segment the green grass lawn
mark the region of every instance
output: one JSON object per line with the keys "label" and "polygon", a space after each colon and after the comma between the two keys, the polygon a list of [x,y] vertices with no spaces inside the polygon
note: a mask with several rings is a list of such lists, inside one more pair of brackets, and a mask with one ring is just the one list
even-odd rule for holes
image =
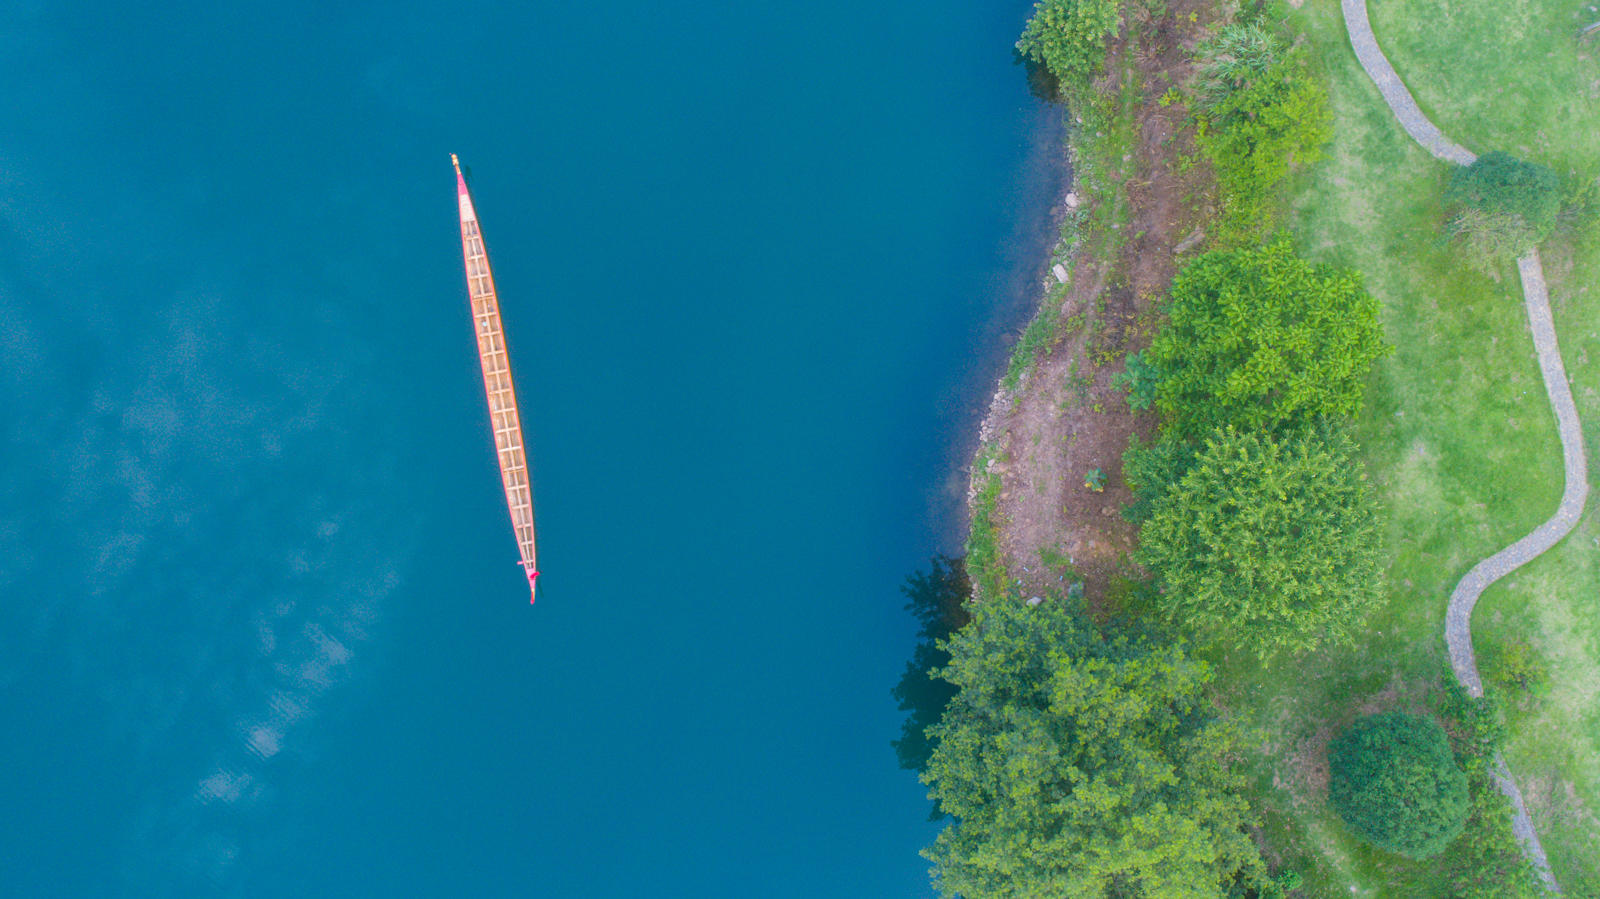
{"label": "green grass lawn", "polygon": [[[1326,740],[1357,715],[1394,707],[1420,708],[1445,669],[1442,622],[1450,590],[1471,565],[1526,533],[1555,510],[1562,488],[1560,446],[1533,352],[1514,268],[1491,278],[1473,271],[1441,237],[1440,192],[1449,171],[1407,138],[1354,58],[1335,0],[1308,0],[1290,16],[1330,84],[1336,134],[1325,161],[1298,177],[1290,223],[1305,254],[1358,269],[1383,305],[1385,333],[1397,352],[1379,364],[1359,433],[1373,480],[1391,513],[1390,600],[1359,645],[1257,667],[1249,658],[1220,659],[1227,704],[1262,730],[1266,743],[1252,764],[1273,848],[1306,877],[1305,896],[1428,896],[1443,892],[1438,862],[1414,863],[1366,847],[1347,832],[1326,803]],[[1600,41],[1580,46],[1575,36],[1587,7],[1567,0],[1371,0],[1370,14],[1380,43],[1424,109],[1450,138],[1479,153],[1500,148],[1568,174],[1600,172]],[[1561,545],[1485,593],[1473,620],[1480,657],[1510,642],[1527,642],[1550,675],[1551,687],[1540,698],[1508,699],[1512,736],[1506,752],[1559,879],[1572,895],[1600,894],[1600,531],[1593,496],[1580,526]],[[1543,247],[1556,324],[1593,464],[1600,463],[1600,240],[1556,236]]]}

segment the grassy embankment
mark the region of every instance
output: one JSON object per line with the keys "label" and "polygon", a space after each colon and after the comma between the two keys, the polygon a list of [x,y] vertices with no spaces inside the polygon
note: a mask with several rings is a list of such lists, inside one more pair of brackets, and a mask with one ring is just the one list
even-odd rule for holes
{"label": "grassy embankment", "polygon": [[[1326,803],[1325,742],[1360,713],[1427,703],[1446,665],[1442,628],[1448,593],[1472,564],[1521,536],[1554,512],[1562,487],[1560,448],[1529,336],[1515,268],[1480,275],[1441,236],[1441,194],[1449,167],[1432,159],[1403,132],[1351,52],[1337,2],[1319,0],[1290,14],[1329,86],[1336,135],[1323,162],[1297,177],[1289,223],[1303,252],[1314,259],[1356,268],[1382,303],[1385,334],[1397,351],[1379,364],[1358,431],[1371,475],[1389,510],[1390,598],[1358,645],[1260,666],[1249,657],[1219,658],[1228,706],[1267,737],[1261,754],[1249,760],[1273,861],[1304,873],[1306,895],[1447,895],[1446,874],[1461,845],[1427,862],[1410,862],[1368,847],[1349,833]],[[1575,39],[1584,9],[1564,0],[1511,0],[1493,5],[1453,0],[1382,0],[1370,9],[1377,38],[1427,114],[1453,139],[1480,153],[1499,148],[1567,175],[1593,177],[1600,168],[1600,46]],[[1487,592],[1476,609],[1474,635],[1486,681],[1496,679],[1496,661],[1523,644],[1548,675],[1549,688],[1538,697],[1504,691],[1511,736],[1506,752],[1559,880],[1571,895],[1600,895],[1600,566],[1596,503],[1592,498],[1582,522],[1562,544]],[[1557,234],[1542,246],[1555,320],[1593,465],[1600,453],[1600,237]]]}

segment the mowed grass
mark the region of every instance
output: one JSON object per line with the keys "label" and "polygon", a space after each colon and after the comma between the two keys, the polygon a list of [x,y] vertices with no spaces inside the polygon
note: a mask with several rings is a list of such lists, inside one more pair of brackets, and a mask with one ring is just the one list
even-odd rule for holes
{"label": "mowed grass", "polygon": [[[1306,896],[1426,896],[1443,894],[1449,855],[1420,864],[1370,849],[1350,835],[1326,803],[1326,741],[1360,714],[1398,707],[1422,710],[1446,670],[1443,619],[1450,590],[1471,565],[1523,535],[1554,512],[1563,487],[1560,447],[1533,351],[1514,267],[1489,277],[1472,270],[1441,237],[1440,193],[1449,171],[1406,137],[1350,50],[1336,1],[1308,0],[1291,18],[1329,82],[1336,125],[1326,160],[1298,176],[1289,223],[1302,250],[1312,258],[1355,268],[1382,303],[1386,337],[1397,351],[1378,365],[1359,432],[1373,484],[1390,512],[1390,600],[1358,645],[1258,666],[1246,657],[1218,657],[1226,703],[1264,735],[1260,753],[1249,759],[1275,860],[1304,874]],[[1564,172],[1594,176],[1600,168],[1600,48],[1576,42],[1579,4],[1546,0],[1372,0],[1370,12],[1379,41],[1421,105],[1450,137],[1479,153],[1500,148]],[[1514,640],[1529,643],[1550,675],[1551,689],[1539,699],[1506,696],[1512,733],[1507,753],[1559,880],[1575,895],[1600,894],[1600,538],[1593,498],[1578,529],[1555,549],[1484,594],[1475,614],[1475,642],[1481,657]],[[1556,236],[1543,247],[1556,322],[1592,462],[1600,464],[1600,240]]]}

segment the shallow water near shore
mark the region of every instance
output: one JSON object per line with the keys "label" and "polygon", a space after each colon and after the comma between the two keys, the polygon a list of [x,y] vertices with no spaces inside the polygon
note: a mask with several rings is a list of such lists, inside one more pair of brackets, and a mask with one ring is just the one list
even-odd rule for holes
{"label": "shallow water near shore", "polygon": [[[0,471],[0,716],[15,725],[0,753],[0,892],[19,895],[927,896],[925,789],[895,764],[900,713],[889,695],[914,642],[898,584],[959,530],[959,465],[1000,366],[1001,337],[1025,317],[1058,178],[1059,114],[1034,101],[1009,52],[1031,3],[680,5],[314,5],[23,6],[0,41],[7,90],[0,120]],[[528,608],[491,449],[456,236],[452,150],[469,165],[493,263],[535,472],[542,569],[539,605]]]}

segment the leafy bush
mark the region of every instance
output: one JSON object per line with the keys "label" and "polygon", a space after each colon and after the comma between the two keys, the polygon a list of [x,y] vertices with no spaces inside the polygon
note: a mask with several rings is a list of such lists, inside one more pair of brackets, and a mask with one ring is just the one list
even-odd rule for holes
{"label": "leafy bush", "polygon": [[1113,375],[1112,386],[1128,391],[1128,405],[1135,410],[1148,410],[1155,400],[1159,377],[1157,370],[1146,361],[1142,353],[1133,353],[1126,356],[1124,372]]}
{"label": "leafy bush", "polygon": [[1562,201],[1562,209],[1557,218],[1557,229],[1585,235],[1592,231],[1600,221],[1600,179],[1576,179],[1569,184]]}
{"label": "leafy bush", "polygon": [[1357,273],[1309,263],[1297,256],[1286,240],[1265,247],[1205,254],[1191,263],[1173,280],[1167,323],[1142,357],[1156,371],[1155,405],[1181,434],[1197,437],[1219,426],[1267,428],[1308,424],[1320,417],[1353,417],[1361,408],[1368,369],[1388,348],[1382,343],[1377,301],[1362,288]]}
{"label": "leafy bush", "polygon": [[1213,165],[1224,210],[1219,226],[1219,239],[1228,244],[1254,241],[1269,232],[1274,222],[1277,190],[1294,165],[1315,162],[1332,134],[1332,121],[1325,90],[1294,59],[1282,59],[1255,78],[1244,80],[1222,93],[1198,121],[1198,144]]}
{"label": "leafy bush", "polygon": [[998,475],[986,470],[988,462],[993,458],[993,450],[985,449],[978,456],[974,464],[979,473],[974,478],[974,493],[971,505],[971,523],[966,547],[965,566],[976,599],[988,599],[1000,597],[1006,592],[1008,577],[1000,551],[999,538],[1000,516],[997,506],[1002,482]]}
{"label": "leafy bush", "polygon": [[1330,802],[1352,831],[1380,848],[1418,859],[1436,855],[1463,831],[1469,807],[1466,775],[1456,764],[1443,728],[1433,719],[1392,712],[1361,718],[1329,745]]}
{"label": "leafy bush", "polygon": [[1469,813],[1462,838],[1450,855],[1446,873],[1450,886],[1449,899],[1545,899],[1549,896],[1532,867],[1526,860],[1512,830],[1509,802],[1486,774],[1469,778]]}
{"label": "leafy bush", "polygon": [[1472,265],[1485,272],[1491,272],[1498,267],[1520,256],[1539,243],[1540,239],[1535,230],[1518,215],[1504,212],[1491,212],[1474,208],[1466,208],[1453,213],[1446,225],[1446,232],[1463,247]]}
{"label": "leafy bush", "polygon": [[1518,159],[1500,150],[1481,155],[1471,165],[1453,170],[1443,198],[1450,215],[1446,231],[1464,245],[1472,262],[1480,268],[1492,269],[1536,247],[1555,227],[1563,205],[1563,189],[1558,175],[1547,167]]}
{"label": "leafy bush", "polygon": [[1506,738],[1506,726],[1498,704],[1490,695],[1470,697],[1452,676],[1447,674],[1440,714],[1445,719],[1458,764],[1465,770],[1471,807],[1462,837],[1448,857],[1445,875],[1451,886],[1450,899],[1532,899],[1546,895],[1534,870],[1523,855],[1511,827],[1510,803],[1491,780],[1492,759]]}
{"label": "leafy bush", "polygon": [[1254,80],[1266,74],[1283,57],[1283,43],[1267,29],[1257,22],[1227,24],[1210,40],[1198,48],[1199,74],[1197,90],[1205,107],[1214,108],[1230,95],[1249,86]]}
{"label": "leafy bush", "polygon": [[1122,0],[1037,0],[1033,13],[1016,47],[1023,56],[1042,64],[1067,88],[1086,83],[1100,69],[1104,56],[1104,39],[1118,29]]}
{"label": "leafy bush", "polygon": [[1511,640],[1486,646],[1483,656],[1484,669],[1491,684],[1509,693],[1519,693],[1534,696],[1542,695],[1548,686],[1549,674],[1539,655],[1529,643],[1519,640]]}
{"label": "leafy bush", "polygon": [[1135,558],[1158,576],[1164,589],[1164,603],[1172,618],[1220,635],[1265,657],[1284,649],[1295,653],[1349,635],[1383,596],[1381,570],[1383,551],[1376,506],[1350,439],[1328,426],[1279,437],[1226,429],[1207,439],[1193,466],[1152,505]]}
{"label": "leafy bush", "polygon": [[1451,673],[1446,675],[1444,694],[1437,711],[1447,724],[1452,746],[1458,760],[1469,775],[1487,771],[1490,760],[1503,744],[1507,735],[1503,709],[1491,693],[1476,697],[1469,695]]}
{"label": "leafy bush", "polygon": [[951,661],[940,674],[958,688],[942,722],[930,731],[938,741],[924,778],[934,798],[956,819],[924,854],[935,863],[935,883],[944,895],[970,898],[1050,896],[1184,897],[1219,893],[1237,874],[1261,869],[1256,847],[1243,828],[1251,822],[1241,778],[1229,765],[1241,742],[1237,726],[1217,719],[1206,693],[1213,675],[1205,663],[1189,658],[1180,645],[1102,636],[1087,620],[1080,605],[1053,596],[1035,607],[1007,598],[974,604],[973,621],[948,642]]}
{"label": "leafy bush", "polygon": [[1562,184],[1555,172],[1545,166],[1520,160],[1502,151],[1493,151],[1477,158],[1472,164],[1452,171],[1444,196],[1446,206],[1458,209],[1476,209],[1487,213],[1514,215],[1523,221],[1537,241],[1542,240],[1554,227],[1562,205]]}
{"label": "leafy bush", "polygon": [[1028,372],[1041,356],[1047,353],[1061,332],[1062,318],[1054,309],[1046,308],[1039,311],[1026,327],[1012,351],[1006,372],[1002,379],[1004,389],[1013,390],[1019,385],[1023,375]]}

